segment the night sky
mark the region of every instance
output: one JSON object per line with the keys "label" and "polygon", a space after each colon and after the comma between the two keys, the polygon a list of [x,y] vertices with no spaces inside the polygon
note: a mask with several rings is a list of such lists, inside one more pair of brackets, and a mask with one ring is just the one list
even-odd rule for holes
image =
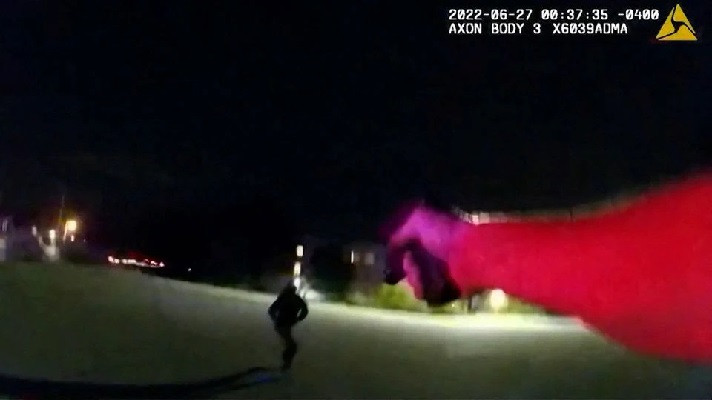
{"label": "night sky", "polygon": [[[289,5],[241,1],[141,1],[30,1],[0,4],[0,183],[2,212],[30,217],[55,212],[63,190],[69,206],[82,215],[92,235],[105,243],[130,242],[137,232],[160,218],[163,229],[146,227],[145,244],[157,235],[224,233],[246,217],[288,219],[294,231],[348,239],[372,237],[378,223],[403,200],[426,196],[467,209],[518,209],[572,205],[710,166],[711,159],[709,6],[698,1],[682,3],[701,40],[694,43],[651,43],[659,27],[636,23],[630,37],[590,38],[455,37],[446,35],[446,3],[357,1],[299,2]],[[166,229],[166,219],[206,220],[201,229]],[[666,14],[674,3],[650,2]],[[584,2],[560,3],[582,7]]]}

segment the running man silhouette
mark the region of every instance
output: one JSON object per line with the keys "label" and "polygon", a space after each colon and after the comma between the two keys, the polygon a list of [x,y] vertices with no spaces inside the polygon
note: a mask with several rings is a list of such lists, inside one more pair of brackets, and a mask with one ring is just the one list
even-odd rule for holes
{"label": "running man silhouette", "polygon": [[285,348],[282,354],[283,363],[281,369],[284,371],[290,370],[293,359],[296,354],[298,347],[292,335],[292,328],[299,322],[304,320],[308,314],[308,308],[306,303],[297,293],[296,287],[290,282],[281,292],[269,308],[268,313],[274,324],[275,330],[284,342]]}

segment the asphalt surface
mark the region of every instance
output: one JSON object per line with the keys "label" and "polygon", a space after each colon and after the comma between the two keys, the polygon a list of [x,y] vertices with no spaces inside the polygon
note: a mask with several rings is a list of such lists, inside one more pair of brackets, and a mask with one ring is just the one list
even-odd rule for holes
{"label": "asphalt surface", "polygon": [[[712,368],[662,361],[632,354],[589,331],[572,320],[511,317],[478,317],[430,316],[312,303],[309,318],[294,330],[300,349],[291,372],[282,378],[232,390],[225,389],[211,397],[224,398],[606,398],[712,398]],[[0,373],[11,377],[120,384],[149,384],[195,381],[227,375],[257,367],[277,367],[281,346],[266,317],[269,296],[160,279],[134,272],[26,265],[4,265],[0,272]]]}

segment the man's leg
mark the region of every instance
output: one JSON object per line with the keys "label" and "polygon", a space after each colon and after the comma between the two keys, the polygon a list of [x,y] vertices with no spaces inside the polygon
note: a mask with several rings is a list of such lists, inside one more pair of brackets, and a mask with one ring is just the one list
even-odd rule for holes
{"label": "man's leg", "polygon": [[293,338],[291,330],[293,326],[288,325],[277,328],[280,336],[281,336],[285,344],[285,348],[282,355],[283,362],[282,369],[285,370],[289,369],[291,367],[292,361],[297,351],[297,344]]}

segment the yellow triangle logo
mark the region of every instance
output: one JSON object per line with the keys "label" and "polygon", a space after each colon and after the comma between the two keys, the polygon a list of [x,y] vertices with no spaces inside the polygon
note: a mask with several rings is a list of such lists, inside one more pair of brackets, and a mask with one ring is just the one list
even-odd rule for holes
{"label": "yellow triangle logo", "polygon": [[657,40],[664,41],[696,41],[697,39],[695,32],[688,19],[684,13],[680,5],[676,4],[662,25],[656,37]]}

